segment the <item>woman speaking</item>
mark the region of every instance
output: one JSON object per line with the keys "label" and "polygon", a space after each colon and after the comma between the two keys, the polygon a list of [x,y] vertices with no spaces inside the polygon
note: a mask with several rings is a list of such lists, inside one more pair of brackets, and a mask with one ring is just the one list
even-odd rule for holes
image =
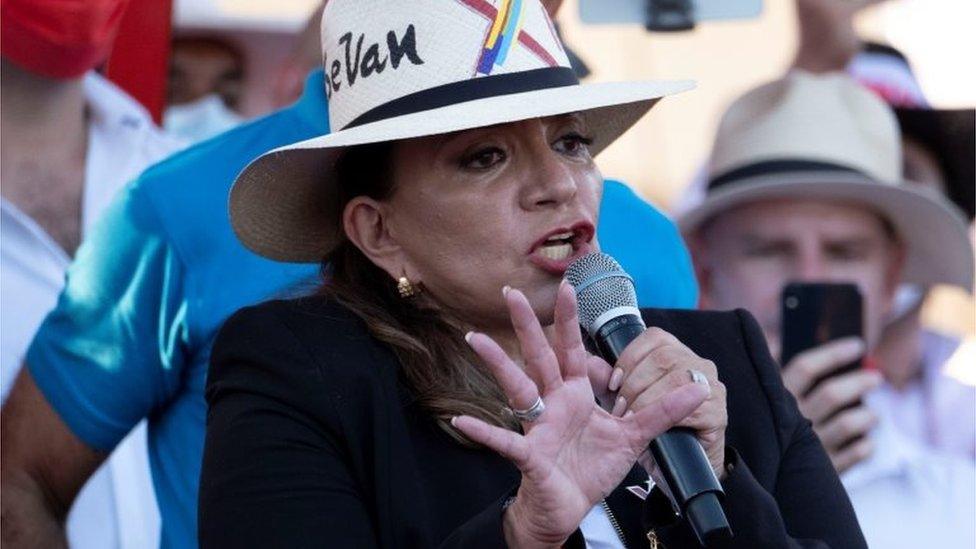
{"label": "woman speaking", "polygon": [[200,495],[199,537],[203,547],[639,547],[660,542],[669,548],[698,546],[686,521],[676,516],[646,449],[653,438],[676,425],[694,430],[725,492],[723,506],[735,535],[724,547],[864,547],[863,539],[846,496],[819,442],[787,393],[755,323],[746,313],[641,311],[650,328],[630,344],[614,366],[586,352],[572,288],[561,281],[570,262],[599,248],[594,236],[603,180],[592,159],[665,96],[691,88],[684,81],[579,85],[539,0],[330,0],[325,11],[322,38],[332,134],[287,146],[258,158],[241,174],[230,195],[230,213],[236,234],[251,250],[278,261],[323,262],[325,279],[317,295],[244,309],[227,322],[215,346],[206,392],[210,407]]}

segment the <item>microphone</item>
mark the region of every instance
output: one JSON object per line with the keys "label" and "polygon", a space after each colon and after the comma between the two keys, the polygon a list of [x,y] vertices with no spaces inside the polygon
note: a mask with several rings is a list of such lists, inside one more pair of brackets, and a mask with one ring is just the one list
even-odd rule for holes
{"label": "microphone", "polygon": [[[614,258],[607,254],[596,252],[580,257],[568,267],[564,278],[574,287],[577,298],[580,323],[596,344],[599,354],[611,365],[616,363],[625,347],[646,329],[639,310],[633,281]],[[732,537],[732,532],[719,499],[724,493],[693,430],[685,428],[672,428],[651,441],[650,450],[682,515],[687,518],[700,543],[707,546],[712,542]]]}

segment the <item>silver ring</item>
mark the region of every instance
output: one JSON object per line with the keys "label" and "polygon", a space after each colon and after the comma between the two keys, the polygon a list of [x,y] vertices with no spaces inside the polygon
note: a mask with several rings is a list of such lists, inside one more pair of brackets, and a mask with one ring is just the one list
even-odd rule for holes
{"label": "silver ring", "polygon": [[702,372],[692,369],[688,369],[689,373],[693,382],[707,386],[711,385],[710,384],[706,376]]}
{"label": "silver ring", "polygon": [[533,404],[532,406],[524,410],[513,409],[512,411],[514,416],[522,422],[532,422],[538,419],[545,410],[545,405],[540,395]]}

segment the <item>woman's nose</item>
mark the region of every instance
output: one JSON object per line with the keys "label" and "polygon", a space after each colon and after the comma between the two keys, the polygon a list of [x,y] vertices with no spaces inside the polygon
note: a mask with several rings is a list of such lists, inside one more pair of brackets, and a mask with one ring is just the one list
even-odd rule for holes
{"label": "woman's nose", "polygon": [[553,152],[549,151],[545,159],[541,159],[534,164],[529,182],[523,195],[523,204],[526,209],[534,209],[558,207],[574,200],[578,191],[578,184],[571,169],[559,160]]}

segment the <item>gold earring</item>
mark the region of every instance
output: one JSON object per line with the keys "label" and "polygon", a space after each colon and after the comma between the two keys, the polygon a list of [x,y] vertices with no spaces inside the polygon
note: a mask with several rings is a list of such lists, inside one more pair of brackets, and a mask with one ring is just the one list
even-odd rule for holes
{"label": "gold earring", "polygon": [[419,288],[411,283],[405,275],[398,278],[397,289],[401,298],[406,299],[412,298],[419,294],[420,292]]}

